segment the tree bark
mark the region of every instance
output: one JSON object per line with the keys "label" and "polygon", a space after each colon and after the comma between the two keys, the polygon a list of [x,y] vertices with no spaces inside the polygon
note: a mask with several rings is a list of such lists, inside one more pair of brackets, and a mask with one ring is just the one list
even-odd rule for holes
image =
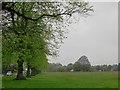
{"label": "tree bark", "polygon": [[30,65],[31,64],[27,63],[27,73],[26,77],[31,77],[30,69]]}
{"label": "tree bark", "polygon": [[23,62],[25,61],[21,60],[19,60],[17,61],[18,65],[18,71],[17,75],[16,80],[24,80],[25,78],[23,75]]}

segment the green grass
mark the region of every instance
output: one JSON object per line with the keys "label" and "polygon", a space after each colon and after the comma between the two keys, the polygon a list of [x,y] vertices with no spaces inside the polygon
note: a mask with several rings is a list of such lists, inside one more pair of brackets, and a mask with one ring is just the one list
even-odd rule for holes
{"label": "green grass", "polygon": [[0,76],[0,88],[2,88],[2,76]]}
{"label": "green grass", "polygon": [[118,73],[116,72],[59,72],[55,73],[55,72],[53,73],[44,73],[31,77],[33,78],[29,78],[26,80],[12,80],[16,77],[10,76],[5,76],[2,78],[3,84],[2,82],[3,88],[118,88]]}

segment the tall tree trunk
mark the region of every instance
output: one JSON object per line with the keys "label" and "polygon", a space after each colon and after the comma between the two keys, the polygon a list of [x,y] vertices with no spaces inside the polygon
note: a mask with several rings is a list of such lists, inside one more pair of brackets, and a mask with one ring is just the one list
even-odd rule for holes
{"label": "tall tree trunk", "polygon": [[31,64],[27,63],[27,73],[26,77],[31,77],[30,69],[30,65]]}
{"label": "tall tree trunk", "polygon": [[25,61],[21,60],[19,60],[17,61],[18,65],[18,71],[17,75],[16,80],[24,80],[25,78],[23,75],[23,62]]}

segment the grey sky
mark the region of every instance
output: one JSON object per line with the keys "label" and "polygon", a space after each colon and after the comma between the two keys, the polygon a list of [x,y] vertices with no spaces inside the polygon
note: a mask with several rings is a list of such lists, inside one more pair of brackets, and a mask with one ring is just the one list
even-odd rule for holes
{"label": "grey sky", "polygon": [[75,23],[70,26],[69,29],[70,30],[68,34],[67,35],[68,38],[64,40],[64,45],[63,43],[60,49],[59,57],[50,59],[50,62],[59,63],[63,63],[61,64],[66,65],[69,63],[73,63],[79,59],[82,55],[86,55],[91,63],[92,65],[105,64],[114,64],[118,63],[118,3],[116,2],[91,2],[90,4],[94,6],[94,11],[90,17],[84,18],[82,17],[78,23]]}

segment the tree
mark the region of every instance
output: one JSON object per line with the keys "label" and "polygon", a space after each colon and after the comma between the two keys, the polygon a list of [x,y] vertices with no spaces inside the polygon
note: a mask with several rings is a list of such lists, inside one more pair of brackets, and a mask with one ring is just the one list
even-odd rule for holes
{"label": "tree", "polygon": [[54,63],[48,63],[46,70],[48,72],[53,72],[57,71]]}
{"label": "tree", "polygon": [[[66,26],[68,23],[69,19],[73,14],[77,13],[85,15],[89,15],[89,11],[93,11],[92,6],[89,6],[89,4],[85,2],[75,2],[69,1],[71,2],[62,3],[64,2],[3,2],[2,8],[3,14],[3,20],[4,22],[2,23],[4,28],[3,29],[3,47],[4,51],[3,52],[3,61],[5,61],[5,58],[9,56],[13,56],[12,57],[9,61],[7,58],[7,62],[11,61],[19,63],[18,64],[18,73],[16,79],[20,79],[18,80],[24,79],[22,71],[23,71],[23,63],[27,61],[27,65],[33,67],[37,65],[36,63],[41,62],[38,64],[42,65],[40,56],[42,56],[42,58],[44,58],[43,62],[46,62],[46,55],[57,55],[60,43],[62,43],[64,38],[65,38],[64,33],[65,33],[64,29],[64,25]],[[37,53],[41,54],[43,55],[38,55]],[[37,58],[35,57],[37,54]],[[36,42],[37,40],[38,44]]]}
{"label": "tree", "polygon": [[63,66],[60,67],[59,66],[57,72],[64,72],[65,70]]}
{"label": "tree", "polygon": [[74,72],[75,71],[91,71],[91,65],[89,64],[82,64],[79,62],[75,62],[73,65]]}
{"label": "tree", "polygon": [[79,62],[75,62],[73,66],[74,71],[81,71],[82,69],[81,64]]}
{"label": "tree", "polygon": [[84,64],[86,65],[81,65],[82,69],[82,71],[91,71],[91,65],[89,64]]}
{"label": "tree", "polygon": [[71,63],[69,63],[66,68],[67,71],[71,71],[73,68],[73,64]]}
{"label": "tree", "polygon": [[112,67],[112,65],[108,65],[108,68],[107,66],[108,71],[111,71]]}
{"label": "tree", "polygon": [[47,67],[46,71],[51,72],[63,72],[64,70],[64,66],[63,68],[62,64],[58,63],[49,63]]}

